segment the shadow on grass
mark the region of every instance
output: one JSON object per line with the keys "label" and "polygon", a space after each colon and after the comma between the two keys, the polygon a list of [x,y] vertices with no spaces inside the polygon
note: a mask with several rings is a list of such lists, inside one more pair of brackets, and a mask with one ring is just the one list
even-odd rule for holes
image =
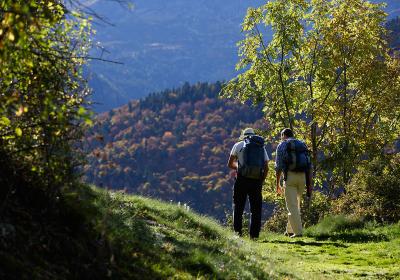
{"label": "shadow on grass", "polygon": [[341,241],[351,243],[359,243],[376,242],[387,241],[390,239],[385,235],[380,234],[362,233],[358,232],[358,233],[351,232],[347,233],[345,232],[341,232],[343,233],[336,233],[329,235],[324,235],[312,236],[317,240],[324,240]]}
{"label": "shadow on grass", "polygon": [[[197,279],[213,279],[217,280],[221,279],[241,279],[245,278],[246,273],[251,273],[253,279],[268,279],[268,276],[262,268],[258,264],[247,261],[243,264],[241,260],[245,259],[245,254],[238,249],[238,251],[235,250],[231,251],[223,246],[223,240],[221,243],[210,240],[201,235],[200,239],[195,238],[182,238],[171,232],[172,233],[165,233],[164,240],[176,245],[175,249],[169,256],[175,267],[190,274]],[[222,265],[228,268],[221,271],[217,268]],[[248,271],[243,273],[242,269],[246,269]],[[233,256],[229,253],[235,252]]]}
{"label": "shadow on grass", "polygon": [[273,240],[269,241],[267,240],[263,240],[262,243],[268,243],[287,244],[293,244],[303,246],[315,246],[319,247],[327,245],[331,245],[337,247],[344,248],[346,248],[349,247],[344,244],[339,243],[335,242],[321,242],[309,241],[297,240],[293,241],[277,240]]}

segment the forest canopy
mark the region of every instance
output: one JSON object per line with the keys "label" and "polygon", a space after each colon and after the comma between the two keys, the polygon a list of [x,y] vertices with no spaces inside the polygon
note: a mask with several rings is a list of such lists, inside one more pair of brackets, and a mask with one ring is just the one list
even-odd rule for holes
{"label": "forest canopy", "polygon": [[260,107],[253,107],[217,97],[223,84],[217,82],[213,84],[201,83],[193,85],[186,84],[182,87],[151,95],[139,101],[132,101],[127,105],[100,115],[96,119],[93,127],[87,134],[89,156],[88,162],[84,167],[85,179],[89,182],[106,187],[116,188],[178,202],[187,203],[196,210],[220,218],[224,217],[226,211],[230,211],[231,191],[232,179],[226,166],[230,150],[239,137],[241,130],[247,126],[253,126],[261,131],[269,126],[263,119]]}

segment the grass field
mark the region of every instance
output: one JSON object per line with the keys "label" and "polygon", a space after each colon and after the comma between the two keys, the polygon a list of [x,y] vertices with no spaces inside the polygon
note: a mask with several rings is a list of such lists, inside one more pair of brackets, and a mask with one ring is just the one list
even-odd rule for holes
{"label": "grass field", "polygon": [[383,227],[378,227],[374,224],[360,225],[354,228],[343,226],[333,218],[329,221],[307,229],[304,237],[292,239],[279,234],[263,232],[258,240],[254,241],[236,236],[230,229],[223,227],[211,219],[196,214],[182,206],[141,197],[98,191],[102,193],[94,203],[103,211],[102,218],[98,223],[99,229],[107,234],[116,253],[114,262],[125,275],[129,275],[133,278],[148,279],[358,279],[400,279],[400,224]]}

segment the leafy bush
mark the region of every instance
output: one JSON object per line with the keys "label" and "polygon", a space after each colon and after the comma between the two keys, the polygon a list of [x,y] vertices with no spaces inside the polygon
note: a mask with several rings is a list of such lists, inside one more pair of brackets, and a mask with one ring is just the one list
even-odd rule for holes
{"label": "leafy bush", "polygon": [[32,182],[52,198],[56,198],[61,188],[71,183],[76,163],[74,156],[75,149],[71,148],[71,141],[81,135],[80,122],[85,116],[90,123],[88,112],[83,108],[88,91],[87,85],[82,76],[82,72],[89,45],[90,26],[84,16],[67,10],[60,1],[53,0],[45,1],[26,1],[4,0],[0,6],[0,30],[2,30],[0,52],[0,154],[2,158],[16,166],[23,165],[27,166],[26,170],[19,168],[12,170],[11,176],[7,166],[0,164],[0,178],[1,192],[7,195],[0,197],[0,203],[6,203],[11,194],[15,193],[22,176],[30,186]]}
{"label": "leafy bush", "polygon": [[306,229],[305,232],[308,236],[329,236],[334,233],[338,233],[350,230],[364,227],[364,222],[354,217],[347,216],[341,215],[336,216],[328,216],[324,218],[321,222],[311,227]]}
{"label": "leafy bush", "polygon": [[268,219],[264,225],[264,230],[266,230],[274,232],[282,233],[286,230],[287,220],[287,212],[286,208],[280,205],[275,208],[273,213],[269,219]]}
{"label": "leafy bush", "polygon": [[380,222],[395,222],[400,220],[400,154],[396,154],[374,159],[361,167],[350,183],[347,187],[347,192],[336,201],[333,209],[335,213],[340,213],[370,220],[374,220]]}
{"label": "leafy bush", "polygon": [[304,227],[310,226],[316,224],[329,212],[331,204],[331,200],[328,196],[323,193],[319,191],[314,191],[311,199],[308,203],[305,193],[303,196],[302,209],[302,218]]}
{"label": "leafy bush", "polygon": [[335,215],[330,215],[326,217],[318,224],[305,229],[304,233],[306,236],[313,237],[320,240],[322,239],[339,240],[346,242],[359,243],[389,241],[399,237],[400,223],[382,227],[376,221],[366,221],[355,216]]}

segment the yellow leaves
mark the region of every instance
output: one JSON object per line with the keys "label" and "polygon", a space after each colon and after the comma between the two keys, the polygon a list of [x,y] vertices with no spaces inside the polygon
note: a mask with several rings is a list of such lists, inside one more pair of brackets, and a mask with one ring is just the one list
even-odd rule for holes
{"label": "yellow leaves", "polygon": [[79,106],[78,113],[79,116],[84,116],[86,113],[86,109],[85,108],[81,106],[80,108]]}
{"label": "yellow leaves", "polygon": [[8,126],[12,123],[11,122],[7,117],[3,116],[0,118],[0,126]]}
{"label": "yellow leaves", "polygon": [[23,136],[22,135],[22,129],[18,127],[16,128],[15,129],[15,134],[19,137]]}
{"label": "yellow leaves", "polygon": [[89,126],[93,126],[93,121],[90,119],[85,119],[85,124]]}
{"label": "yellow leaves", "polygon": [[1,23],[2,26],[6,28],[12,26],[14,22],[14,18],[13,14],[9,13],[5,13],[3,19]]}
{"label": "yellow leaves", "polygon": [[18,110],[16,111],[15,115],[18,117],[22,116],[22,114],[28,112],[28,108],[23,106],[20,106]]}
{"label": "yellow leaves", "polygon": [[84,107],[80,106],[78,110],[78,114],[84,121],[86,125],[91,126],[93,125],[93,120],[92,122],[91,117],[92,113],[91,112],[86,110]]}

